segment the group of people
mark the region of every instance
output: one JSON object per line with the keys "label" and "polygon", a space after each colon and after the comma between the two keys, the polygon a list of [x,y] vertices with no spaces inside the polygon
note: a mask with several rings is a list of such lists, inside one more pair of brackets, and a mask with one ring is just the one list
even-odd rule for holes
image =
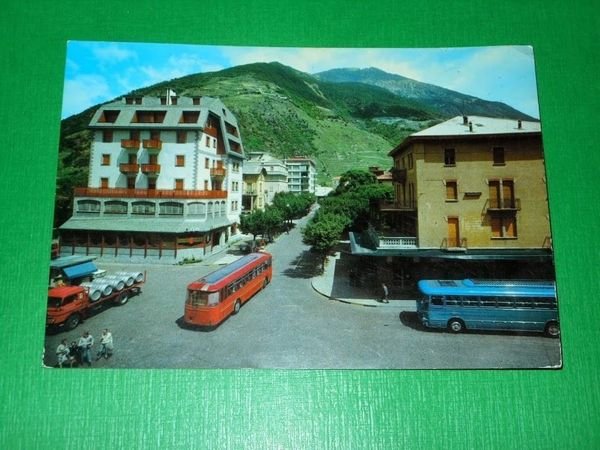
{"label": "group of people", "polygon": [[[95,341],[93,336],[86,330],[78,341],[72,341],[69,345],[67,339],[63,339],[56,349],[56,353],[58,362],[58,367],[62,368],[66,365],[72,367],[75,365],[82,365],[87,364],[90,368],[92,364],[92,351]],[[112,334],[109,329],[104,329],[100,337],[100,342],[101,346],[96,355],[96,361],[103,357],[107,359],[112,356],[114,348]]]}

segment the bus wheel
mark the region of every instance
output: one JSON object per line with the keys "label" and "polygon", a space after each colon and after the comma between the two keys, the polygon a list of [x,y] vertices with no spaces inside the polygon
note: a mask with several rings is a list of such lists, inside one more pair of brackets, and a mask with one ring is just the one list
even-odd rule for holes
{"label": "bus wheel", "polygon": [[560,328],[558,322],[554,321],[551,321],[546,325],[545,330],[545,334],[550,337],[555,338],[557,338],[560,334]]}
{"label": "bus wheel", "polygon": [[67,330],[72,330],[78,326],[81,320],[79,314],[72,314],[67,320],[65,323],[65,328],[66,326]]}
{"label": "bus wheel", "polygon": [[459,333],[463,331],[465,328],[465,326],[461,319],[450,319],[448,323],[448,328],[451,332],[455,333]]}
{"label": "bus wheel", "polygon": [[264,289],[269,283],[269,279],[265,277],[265,279],[264,279],[262,288]]}
{"label": "bus wheel", "polygon": [[126,292],[122,292],[117,298],[115,303],[120,306],[125,305],[128,301],[129,300],[128,293]]}
{"label": "bus wheel", "polygon": [[237,314],[239,311],[241,307],[241,302],[239,298],[235,303],[234,305],[233,314]]}

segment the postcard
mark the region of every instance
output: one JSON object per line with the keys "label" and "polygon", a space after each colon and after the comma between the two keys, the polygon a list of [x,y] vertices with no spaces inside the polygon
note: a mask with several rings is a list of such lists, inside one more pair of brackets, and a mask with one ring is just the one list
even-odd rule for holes
{"label": "postcard", "polygon": [[44,365],[56,369],[132,368],[437,369],[501,369],[562,368],[560,329],[541,123],[532,46],[399,49],[242,47],[75,41],[68,42],[49,280]]}

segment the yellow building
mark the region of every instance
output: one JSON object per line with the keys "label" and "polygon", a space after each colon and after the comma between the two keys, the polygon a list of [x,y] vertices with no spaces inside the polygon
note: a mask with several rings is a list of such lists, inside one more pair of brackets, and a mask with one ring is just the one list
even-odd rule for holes
{"label": "yellow building", "polygon": [[395,202],[383,206],[399,234],[415,238],[411,243],[419,249],[439,249],[463,251],[474,249],[541,249],[550,247],[550,227],[540,123],[496,118],[459,116],[411,135],[389,153],[394,160],[393,176],[395,193]]}

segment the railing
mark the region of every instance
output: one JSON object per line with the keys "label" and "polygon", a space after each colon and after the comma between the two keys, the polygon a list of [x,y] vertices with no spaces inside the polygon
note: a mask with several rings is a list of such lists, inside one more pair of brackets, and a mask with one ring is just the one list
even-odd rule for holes
{"label": "railing", "polygon": [[224,178],[226,174],[226,169],[217,167],[218,168],[211,168],[210,171],[210,176],[214,178]]}
{"label": "railing", "polygon": [[147,174],[159,174],[160,172],[161,166],[158,164],[143,164],[142,163],[141,168],[142,173]]}
{"label": "railing", "polygon": [[507,199],[489,198],[486,203],[486,210],[521,210],[521,206],[520,199],[511,198]]}
{"label": "railing", "polygon": [[121,147],[125,149],[138,150],[140,146],[140,142],[139,140],[129,139],[122,139],[121,142]]}
{"label": "railing", "polygon": [[398,201],[380,200],[379,205],[379,210],[416,210],[416,202],[402,202]]}
{"label": "railing", "polygon": [[129,174],[136,174],[139,170],[139,164],[133,164],[123,163],[121,164],[120,165],[120,170],[122,173]]}
{"label": "railing", "polygon": [[143,140],[143,146],[145,149],[160,150],[162,149],[162,141],[158,139],[146,139],[148,140]]}
{"label": "railing", "polygon": [[416,237],[379,237],[379,243],[378,248],[382,249],[401,248],[417,248],[418,241]]}
{"label": "railing", "polygon": [[131,198],[167,198],[190,199],[222,199],[227,198],[227,191],[191,190],[164,190],[142,189],[112,188],[75,188],[74,193],[75,197],[108,197]]}

